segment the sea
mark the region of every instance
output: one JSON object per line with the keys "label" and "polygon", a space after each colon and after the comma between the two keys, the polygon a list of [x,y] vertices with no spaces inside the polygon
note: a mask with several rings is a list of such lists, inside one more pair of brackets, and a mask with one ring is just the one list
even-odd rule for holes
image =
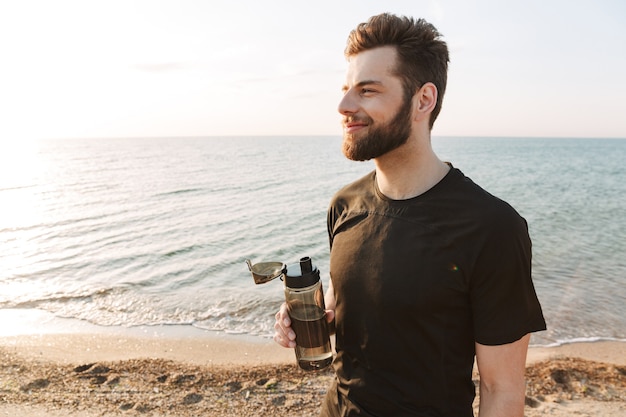
{"label": "sea", "polygon": [[[274,315],[285,297],[280,279],[259,285],[254,283],[245,261],[293,263],[308,255],[321,272],[324,287],[328,285],[329,253],[325,214],[330,198],[340,187],[373,170],[373,162],[350,162],[342,155],[340,136],[271,136],[265,137],[223,137],[41,140],[0,148],[0,335],[24,334],[55,320],[68,320],[76,329],[157,328],[185,329],[269,339],[273,333]],[[531,345],[549,346],[580,341],[626,340],[626,139],[433,137],[435,151],[488,191],[512,204],[528,222],[533,246],[533,279],[549,328],[532,336]]]}

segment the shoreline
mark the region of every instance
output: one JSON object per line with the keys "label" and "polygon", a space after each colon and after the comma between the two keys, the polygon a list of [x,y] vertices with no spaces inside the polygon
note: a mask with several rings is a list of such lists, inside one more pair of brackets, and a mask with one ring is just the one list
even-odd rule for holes
{"label": "shoreline", "polygon": [[[189,324],[169,324],[128,326],[116,325],[106,326],[94,324],[81,319],[57,317],[54,313],[43,310],[31,308],[0,308],[0,340],[17,339],[21,337],[36,339],[57,336],[67,337],[77,335],[81,339],[100,338],[104,340],[127,339],[138,339],[168,341],[185,340],[196,349],[200,348],[199,344],[206,343],[215,343],[234,344],[234,349],[243,344],[264,350],[272,346],[279,347],[268,337],[238,333],[230,333],[205,329]],[[594,337],[592,338],[580,338],[559,343],[541,344],[533,344],[533,338],[529,348],[529,360],[538,357],[544,357],[552,352],[597,357],[604,356],[589,352],[589,348],[580,348],[581,346],[626,345],[626,339]],[[612,349],[608,348],[609,360]],[[266,361],[259,356],[259,360]]]}
{"label": "shoreline", "polygon": [[[10,351],[26,359],[66,364],[75,364],[79,362],[118,361],[133,359],[162,359],[198,365],[224,366],[241,365],[295,364],[295,355],[292,349],[286,349],[279,346],[270,339],[244,335],[234,335],[205,331],[194,331],[195,335],[185,333],[174,335],[156,331],[149,333],[144,331],[143,336],[138,331],[103,333],[53,333],[0,336],[0,348]],[[550,347],[536,346],[529,347],[526,365],[554,358],[568,357],[626,366],[626,341],[601,341],[575,342]]]}

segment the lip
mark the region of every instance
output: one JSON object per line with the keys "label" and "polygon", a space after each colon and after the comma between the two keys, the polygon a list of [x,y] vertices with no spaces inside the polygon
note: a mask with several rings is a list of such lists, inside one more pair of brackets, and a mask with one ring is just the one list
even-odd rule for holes
{"label": "lip", "polygon": [[346,122],[348,123],[344,123],[344,129],[346,133],[353,133],[358,131],[366,127],[367,127],[367,123],[361,122]]}

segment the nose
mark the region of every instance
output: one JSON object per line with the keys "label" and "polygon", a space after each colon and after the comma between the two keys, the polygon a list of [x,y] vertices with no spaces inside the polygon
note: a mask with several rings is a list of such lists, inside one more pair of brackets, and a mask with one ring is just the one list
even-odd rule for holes
{"label": "nose", "polygon": [[353,114],[357,112],[358,108],[356,101],[351,93],[351,90],[348,90],[344,95],[340,101],[338,107],[338,112],[343,115],[348,115]]}

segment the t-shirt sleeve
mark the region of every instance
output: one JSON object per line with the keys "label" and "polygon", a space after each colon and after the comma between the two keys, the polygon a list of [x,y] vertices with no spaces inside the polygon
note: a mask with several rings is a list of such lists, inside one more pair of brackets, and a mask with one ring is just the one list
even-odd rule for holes
{"label": "t-shirt sleeve", "polygon": [[475,341],[485,345],[500,345],[514,342],[528,333],[547,329],[531,276],[531,242],[526,221],[508,206],[508,210],[502,210],[498,215],[490,217],[472,275],[470,283],[470,295],[472,307]]}

